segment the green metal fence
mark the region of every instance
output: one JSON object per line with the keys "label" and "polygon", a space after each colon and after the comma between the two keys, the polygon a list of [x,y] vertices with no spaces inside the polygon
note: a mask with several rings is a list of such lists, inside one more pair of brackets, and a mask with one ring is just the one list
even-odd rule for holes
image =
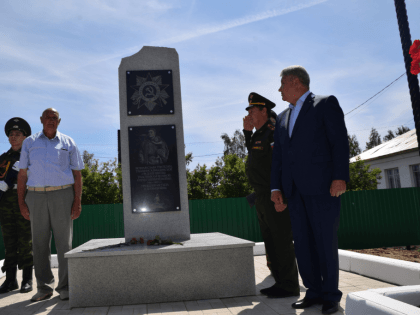
{"label": "green metal fence", "polygon": [[[338,231],[339,249],[356,249],[416,245],[420,245],[420,188],[402,188],[367,191],[347,192],[341,198],[340,226]],[[249,207],[245,198],[229,198],[225,199],[197,200],[189,200],[190,223],[191,233],[198,233],[219,232],[256,242],[262,241],[255,209]],[[107,238],[119,238],[124,237],[123,215],[123,204],[114,205],[84,205],[81,216],[74,222],[73,247],[76,247],[92,239]],[[3,240],[0,233],[0,260],[4,258],[4,249]],[[52,246],[52,253],[56,253],[54,240]]]}
{"label": "green metal fence", "polygon": [[420,188],[401,188],[399,189],[384,189],[369,191],[348,192],[343,195],[341,204],[340,225],[338,233],[339,248],[344,249],[358,249],[414,245],[420,245]]}

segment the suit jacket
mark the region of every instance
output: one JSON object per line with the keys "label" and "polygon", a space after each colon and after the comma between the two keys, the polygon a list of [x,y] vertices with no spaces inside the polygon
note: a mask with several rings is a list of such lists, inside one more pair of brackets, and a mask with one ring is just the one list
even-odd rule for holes
{"label": "suit jacket", "polygon": [[287,109],[278,115],[275,127],[271,174],[271,189],[279,189],[289,198],[292,192],[293,181],[300,193],[304,195],[328,194],[333,180],[344,180],[349,183],[349,145],[343,112],[335,96],[321,96],[310,93],[305,100],[294,126],[291,138],[289,136],[289,124],[291,109]]}

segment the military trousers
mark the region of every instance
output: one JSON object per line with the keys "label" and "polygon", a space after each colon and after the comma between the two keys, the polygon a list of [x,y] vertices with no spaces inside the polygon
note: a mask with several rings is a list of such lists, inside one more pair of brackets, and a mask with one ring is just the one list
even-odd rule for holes
{"label": "military trousers", "polygon": [[297,266],[294,248],[292,230],[288,208],[282,212],[276,212],[274,204],[271,200],[271,194],[269,190],[264,193],[257,193],[256,207],[259,223],[266,250],[271,263],[271,272],[276,282],[276,286],[284,290],[297,294],[300,292]]}
{"label": "military trousers", "polygon": [[9,269],[16,268],[17,265],[19,269],[33,266],[32,245],[31,228],[30,221],[26,220],[21,214],[19,209],[17,191],[16,189],[10,189],[4,193],[0,201],[0,222],[5,250],[5,258],[4,263],[1,269],[4,272]]}
{"label": "military trousers", "polygon": [[53,231],[57,253],[59,282],[55,290],[58,292],[63,291],[68,291],[68,261],[63,255],[72,249],[73,223],[71,217],[71,209],[74,198],[74,192],[73,187],[64,189],[46,192],[28,191],[25,201],[28,206],[30,213],[33,241],[33,251],[35,272],[35,276],[37,280],[37,286],[38,292],[45,293],[49,293],[53,291],[52,285],[55,281],[51,268],[51,240]]}

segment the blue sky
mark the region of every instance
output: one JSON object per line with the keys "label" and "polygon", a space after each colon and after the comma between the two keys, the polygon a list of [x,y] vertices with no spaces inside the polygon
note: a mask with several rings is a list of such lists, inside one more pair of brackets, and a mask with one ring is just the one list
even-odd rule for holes
{"label": "blue sky", "polygon": [[[1,0],[0,5],[0,102],[2,111],[0,125],[4,126],[7,120],[16,116],[27,119],[34,133],[42,129],[39,118],[45,108],[54,106],[60,113],[62,120],[59,130],[75,139],[81,151],[87,150],[102,161],[110,160],[117,156],[117,132],[119,125],[118,67],[122,58],[136,53],[144,46],[160,46],[176,48],[180,59],[181,87],[186,152],[193,152],[194,160],[189,167],[194,168],[198,163],[212,165],[223,150],[222,132],[231,135],[237,129],[241,129],[249,92],[256,92],[268,98],[277,104],[275,111],[279,113],[288,106],[277,91],[280,84],[280,70],[291,65],[303,65],[309,73],[311,80],[310,90],[316,94],[336,96],[345,114],[370,98],[405,72],[400,39],[393,0],[326,0],[278,1],[268,0],[196,1],[159,0],[79,1],[31,0],[23,1]],[[372,126],[384,137],[388,129],[394,130],[403,124],[413,130],[414,124],[407,80],[405,75],[389,88],[346,117],[346,125],[350,134],[355,134],[363,150]],[[420,38],[420,1],[406,0],[412,40]],[[0,153],[8,150],[10,146],[4,133],[0,138]]]}

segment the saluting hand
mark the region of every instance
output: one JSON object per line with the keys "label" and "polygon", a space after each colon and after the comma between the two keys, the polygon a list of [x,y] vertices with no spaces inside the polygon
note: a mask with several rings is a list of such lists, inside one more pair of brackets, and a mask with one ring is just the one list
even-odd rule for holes
{"label": "saluting hand", "polygon": [[282,195],[280,191],[273,191],[271,194],[271,199],[275,204],[275,208],[276,212],[280,212],[284,211],[287,207],[287,205],[283,203],[283,199]]}
{"label": "saluting hand", "polygon": [[252,123],[252,118],[248,115],[243,118],[243,124],[244,130],[248,131],[252,131],[254,127]]}
{"label": "saluting hand", "polygon": [[333,180],[331,185],[330,190],[331,196],[335,197],[339,197],[341,194],[345,193],[346,189],[346,182],[343,180]]}

